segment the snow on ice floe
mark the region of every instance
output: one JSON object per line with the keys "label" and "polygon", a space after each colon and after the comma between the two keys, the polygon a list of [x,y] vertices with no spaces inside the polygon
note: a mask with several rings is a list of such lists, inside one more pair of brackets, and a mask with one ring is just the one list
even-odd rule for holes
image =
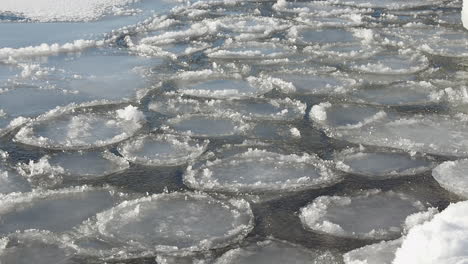
{"label": "snow on ice floe", "polygon": [[414,50],[408,49],[401,49],[397,51],[385,51],[376,54],[367,59],[350,62],[348,66],[355,71],[366,73],[379,74],[410,74],[420,72],[428,68],[429,66],[429,62],[426,56]]}
{"label": "snow on ice floe", "polygon": [[400,82],[384,86],[384,87],[375,86],[362,88],[353,90],[353,92],[349,94],[350,100],[360,103],[395,106],[404,105],[422,105],[439,102],[441,99],[441,91],[432,83],[425,81],[407,81],[405,82]]}
{"label": "snow on ice floe", "polygon": [[263,60],[284,58],[294,53],[295,49],[291,47],[283,45],[279,43],[269,42],[260,42],[250,41],[242,42],[240,41],[238,42],[230,40],[232,41],[227,41],[224,45],[218,48],[213,48],[206,51],[207,56],[213,59],[234,59],[238,60],[257,59],[265,59]]}
{"label": "snow on ice floe", "polygon": [[305,115],[306,104],[299,101],[288,98],[280,99],[268,99],[264,98],[237,100],[197,99],[186,98],[180,95],[167,93],[163,96],[156,97],[149,105],[149,109],[166,115],[177,115],[181,113],[191,114],[225,112],[241,113],[244,118],[250,120],[289,120],[301,118]]}
{"label": "snow on ice floe", "polygon": [[316,156],[308,154],[298,155],[293,154],[289,155],[284,155],[257,149],[249,149],[248,151],[225,158],[208,161],[201,165],[194,167],[188,167],[184,177],[184,181],[189,187],[200,190],[211,191],[238,192],[272,192],[301,190],[311,188],[318,188],[331,185],[339,181],[342,178],[332,170],[332,163],[322,160]]}
{"label": "snow on ice floe", "polygon": [[374,179],[384,179],[404,176],[413,175],[430,170],[434,165],[429,159],[418,156],[413,156],[408,153],[404,152],[390,151],[392,152],[362,150],[356,149],[347,149],[335,154],[335,159],[336,167],[341,170],[350,173],[362,175]]}
{"label": "snow on ice floe", "polygon": [[410,229],[401,246],[396,252],[394,261],[391,263],[398,264],[404,264],[408,263],[421,264],[437,263],[446,264],[465,263],[468,258],[468,224],[466,220],[466,213],[468,209],[468,202],[464,201],[449,205],[447,208],[440,213],[435,215],[433,219]]}
{"label": "snow on ice floe", "polygon": [[119,142],[130,137],[141,128],[145,120],[143,113],[133,106],[129,105],[127,107],[113,111],[95,113],[87,111],[82,112],[72,111],[66,111],[58,114],[52,113],[39,118],[27,124],[19,130],[14,139],[24,144],[47,148],[58,149],[86,149],[96,147],[100,147]]}
{"label": "snow on ice floe", "polygon": [[390,191],[385,192],[378,190],[368,190],[352,196],[323,196],[316,198],[312,203],[300,209],[300,218],[305,227],[314,231],[344,237],[351,237],[365,239],[383,239],[392,238],[400,236],[403,230],[407,217],[427,209],[425,205],[420,201],[406,194]]}
{"label": "snow on ice floe", "polygon": [[303,264],[309,263],[322,264],[336,264],[340,263],[339,258],[330,251],[318,250],[310,250],[298,245],[293,244],[289,242],[272,239],[267,239],[269,240],[262,241],[243,247],[229,250],[214,262],[214,264],[229,264],[233,263],[240,264],[277,264],[288,263]]}
{"label": "snow on ice floe", "polygon": [[205,151],[209,142],[208,140],[202,141],[195,140],[182,136],[176,136],[168,134],[164,134],[160,135],[146,135],[135,138],[123,143],[119,148],[119,152],[129,161],[145,165],[158,166],[172,166],[181,165],[195,159]]}
{"label": "snow on ice floe", "polygon": [[31,230],[26,232],[10,234],[11,235],[0,240],[0,263],[5,264],[20,264],[35,263],[39,264],[62,263],[74,263],[73,258],[77,253],[77,250],[68,242],[51,232]]}
{"label": "snow on ice floe", "polygon": [[190,114],[182,115],[169,119],[162,128],[165,132],[189,136],[200,137],[220,137],[238,135],[243,134],[251,128],[251,126],[243,120],[242,115],[238,113],[220,113],[216,114],[207,115],[203,114]]}
{"label": "snow on ice floe", "polygon": [[440,185],[445,189],[463,197],[468,199],[468,193],[467,189],[468,183],[468,160],[459,160],[455,161],[448,161],[441,164],[434,169],[432,173],[433,176]]}
{"label": "snow on ice floe", "polygon": [[30,159],[29,163],[21,163],[17,166],[20,173],[32,183],[41,186],[51,186],[62,183],[64,179],[74,180],[93,179],[128,169],[129,165],[126,160],[108,151],[101,152],[89,151],[79,151],[77,152],[60,152],[53,154],[44,156],[36,162]]}
{"label": "snow on ice floe", "polygon": [[0,233],[4,235],[18,231],[33,229],[46,230],[54,232],[58,232],[71,231],[72,228],[80,224],[85,220],[99,212],[111,207],[121,199],[119,194],[109,188],[98,188],[83,186],[64,189],[46,191],[44,190],[37,190],[27,193],[13,193],[6,195],[0,197]]}
{"label": "snow on ice floe", "polygon": [[343,255],[344,260],[345,264],[392,264],[392,262],[395,257],[395,253],[397,249],[401,246],[402,240],[401,238],[396,240],[384,241],[378,243],[365,246],[348,252]]}
{"label": "snow on ice floe", "polygon": [[230,199],[232,200],[217,199],[203,193],[163,193],[124,202],[106,211],[99,213],[96,218],[96,222],[92,221],[85,224],[80,230],[90,235],[96,235],[103,240],[119,246],[114,248],[116,253],[124,249],[130,254],[144,255],[158,253],[186,253],[224,247],[242,239],[253,229],[253,215],[249,204],[244,200]]}

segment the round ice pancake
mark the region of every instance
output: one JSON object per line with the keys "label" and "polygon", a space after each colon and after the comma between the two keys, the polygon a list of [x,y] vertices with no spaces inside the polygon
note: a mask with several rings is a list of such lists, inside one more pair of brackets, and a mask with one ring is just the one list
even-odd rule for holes
{"label": "round ice pancake", "polygon": [[22,233],[16,233],[4,238],[0,242],[0,263],[5,264],[28,264],[33,263],[42,264],[61,263],[59,264],[76,263],[71,259],[76,255],[77,250],[52,233],[44,231],[38,231],[33,230]]}
{"label": "round ice pancake", "polygon": [[433,164],[430,160],[417,156],[412,156],[408,153],[404,152],[378,152],[362,151],[355,149],[348,149],[336,154],[335,155],[335,163],[337,164],[337,168],[343,171],[355,174],[359,174],[372,179],[384,179],[404,176],[417,174],[432,169]]}
{"label": "round ice pancake", "polygon": [[354,129],[343,129],[339,131],[328,131],[330,136],[346,140],[355,143],[388,147],[397,148],[409,151],[415,151],[441,155],[458,156],[462,157],[468,155],[468,142],[467,123],[465,115],[461,114],[453,116],[430,114],[428,115],[415,115],[405,118],[395,119],[383,118],[378,122],[374,123]]}
{"label": "round ice pancake", "polygon": [[158,166],[172,166],[181,165],[193,160],[199,156],[205,151],[209,141],[201,141],[193,140],[188,137],[180,136],[176,136],[168,134],[164,134],[162,135],[147,135],[138,137],[122,144],[119,148],[119,152],[129,161],[145,165]]}
{"label": "round ice pancake", "polygon": [[356,71],[365,73],[380,74],[410,74],[422,71],[429,66],[429,62],[427,58],[419,52],[413,50],[407,49],[409,50],[403,50],[387,52],[383,52],[375,55],[367,59],[359,61],[352,62],[349,64],[350,68]]}
{"label": "round ice pancake", "polygon": [[426,6],[440,2],[441,1],[435,0],[429,0],[431,1],[423,0],[417,0],[409,2],[402,0],[363,0],[339,0],[337,1],[329,1],[337,4],[348,5],[361,7],[378,8],[393,9],[391,10],[398,9],[406,9],[415,8],[419,7]]}
{"label": "round ice pancake", "polygon": [[440,185],[445,189],[463,197],[468,198],[468,160],[464,159],[465,160],[449,161],[445,162],[441,164],[434,169],[432,173],[433,176]]}
{"label": "round ice pancake", "polygon": [[298,93],[323,95],[329,94],[338,93],[344,93],[353,89],[357,85],[357,81],[353,79],[347,77],[338,73],[314,73],[308,73],[306,72],[302,73],[287,72],[283,73],[279,73],[274,75],[284,81],[293,85]]}
{"label": "round ice pancake", "polygon": [[169,95],[168,93],[167,97],[158,97],[149,104],[149,109],[166,115],[170,115],[174,116],[183,113],[187,114],[228,112],[241,113],[244,118],[251,120],[288,120],[300,118],[304,116],[307,105],[299,101],[288,98],[280,99],[265,99],[261,98],[257,99],[233,100],[201,99],[199,100],[187,98],[177,95]]}
{"label": "round ice pancake", "polygon": [[359,263],[372,264],[392,264],[395,254],[396,250],[401,246],[402,239],[396,239],[398,240],[383,241],[379,243],[368,245],[348,252],[343,255],[345,264],[355,264]]}
{"label": "round ice pancake", "polygon": [[384,192],[377,190],[369,190],[355,196],[323,196],[316,198],[312,203],[300,209],[300,218],[305,227],[314,231],[337,236],[358,238],[365,239],[383,239],[395,237],[401,235],[406,218],[415,213],[425,210],[426,208],[421,202],[407,195],[390,191]]}
{"label": "round ice pancake", "polygon": [[26,192],[31,190],[31,187],[27,180],[21,176],[18,172],[13,169],[6,166],[0,158],[0,194],[6,194],[14,192]]}
{"label": "round ice pancake", "polygon": [[331,163],[323,160],[314,155],[303,154],[302,156],[294,155],[286,155],[255,149],[226,158],[209,161],[195,169],[189,166],[184,176],[184,182],[191,188],[202,190],[236,192],[248,192],[291,191],[312,188],[317,188],[333,184],[339,181],[340,177],[331,170]]}
{"label": "round ice pancake", "polygon": [[295,39],[297,43],[304,44],[318,44],[322,45],[327,44],[338,44],[354,42],[358,42],[359,40],[355,38],[355,36],[352,31],[346,29],[340,28],[332,28],[322,29],[303,27],[293,27],[289,32],[290,37]]}
{"label": "round ice pancake", "polygon": [[253,227],[253,216],[249,204],[243,200],[219,200],[205,194],[193,193],[172,193],[170,194],[158,194],[130,201],[126,201],[112,208],[97,215],[97,221],[94,225],[86,226],[86,230],[91,229],[96,231],[102,239],[115,243],[119,243],[129,251],[142,252],[177,252],[198,251],[222,247],[238,241],[247,235]]}
{"label": "round ice pancake", "polygon": [[34,121],[21,128],[14,138],[21,143],[40,147],[56,149],[86,149],[96,147],[100,147],[121,141],[133,135],[136,131],[140,129],[145,119],[143,113],[136,108],[130,105],[125,108],[104,113],[94,113],[90,112],[80,113],[76,113],[72,112],[59,115],[54,115]]}
{"label": "round ice pancake", "polygon": [[71,229],[97,213],[111,207],[121,199],[115,192],[110,189],[95,188],[85,186],[79,187],[47,191],[38,190],[28,193],[13,193],[4,196],[0,196],[0,234],[6,234],[18,231],[31,229],[48,230],[54,232],[59,232],[70,231]]}
{"label": "round ice pancake", "polygon": [[200,97],[215,98],[242,98],[251,97],[263,94],[267,92],[273,88],[259,85],[255,83],[256,79],[252,77],[245,80],[239,80],[221,79],[200,81],[193,83],[183,82],[179,83],[179,87],[177,91],[183,94]]}
{"label": "round ice pancake", "polygon": [[433,84],[424,81],[418,82],[408,81],[410,82],[398,83],[383,87],[374,87],[358,89],[355,90],[349,95],[352,100],[361,103],[380,105],[398,106],[399,105],[423,105],[431,103],[437,103],[440,99],[440,92]]}
{"label": "round ice pancake", "polygon": [[327,129],[348,129],[359,128],[366,125],[385,118],[387,117],[387,113],[377,107],[353,104],[332,104],[328,102],[313,105],[310,111],[309,115],[312,120],[320,126]]}
{"label": "round ice pancake", "polygon": [[275,240],[265,240],[245,247],[229,250],[214,262],[214,264],[281,264],[285,263],[304,264],[308,263],[335,264],[340,263],[338,258],[328,251],[314,250],[309,250],[298,245],[283,241]]}
{"label": "round ice pancake", "polygon": [[204,115],[200,114],[190,115],[182,115],[168,120],[165,129],[169,132],[184,135],[199,137],[219,137],[243,134],[249,128],[248,124],[244,122],[241,115],[237,113],[220,113],[218,114]]}
{"label": "round ice pancake", "polygon": [[248,41],[246,42],[239,42],[227,43],[219,48],[214,49],[210,49],[206,51],[208,57],[215,59],[272,59],[283,58],[292,53],[293,49],[282,45],[278,43],[266,42],[260,42]]}

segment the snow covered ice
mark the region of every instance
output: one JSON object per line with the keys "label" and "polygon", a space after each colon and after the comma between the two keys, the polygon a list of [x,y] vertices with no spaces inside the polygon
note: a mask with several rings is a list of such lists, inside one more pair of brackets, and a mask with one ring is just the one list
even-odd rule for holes
{"label": "snow covered ice", "polygon": [[[463,199],[467,199],[468,117],[468,55],[467,4],[462,0],[326,0],[320,1],[264,0],[0,0],[0,263],[115,263],[205,264],[248,263],[446,263],[467,261]],[[432,253],[418,257],[419,251]]]}

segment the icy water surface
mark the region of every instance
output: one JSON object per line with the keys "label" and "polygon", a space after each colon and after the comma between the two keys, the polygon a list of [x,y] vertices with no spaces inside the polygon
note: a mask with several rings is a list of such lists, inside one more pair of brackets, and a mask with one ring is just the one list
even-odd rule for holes
{"label": "icy water surface", "polygon": [[467,199],[468,113],[468,33],[460,22],[461,1],[427,0],[326,0],[322,1],[158,0],[58,0],[1,0],[0,15],[0,263],[213,263],[312,263],[329,264],[356,263],[391,263],[396,255],[403,264],[423,222],[436,215],[436,225],[446,216],[438,216],[450,203]]}

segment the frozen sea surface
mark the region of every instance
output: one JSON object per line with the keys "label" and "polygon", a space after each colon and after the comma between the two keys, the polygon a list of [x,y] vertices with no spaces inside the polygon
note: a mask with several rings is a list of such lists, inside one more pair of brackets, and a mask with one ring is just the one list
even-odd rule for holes
{"label": "frozen sea surface", "polygon": [[205,0],[2,0],[0,4],[0,221],[0,263],[156,263],[160,264],[297,263],[422,263],[468,262],[467,229],[463,200],[467,199],[468,117],[468,32],[462,25],[462,0],[325,0],[321,1]]}

